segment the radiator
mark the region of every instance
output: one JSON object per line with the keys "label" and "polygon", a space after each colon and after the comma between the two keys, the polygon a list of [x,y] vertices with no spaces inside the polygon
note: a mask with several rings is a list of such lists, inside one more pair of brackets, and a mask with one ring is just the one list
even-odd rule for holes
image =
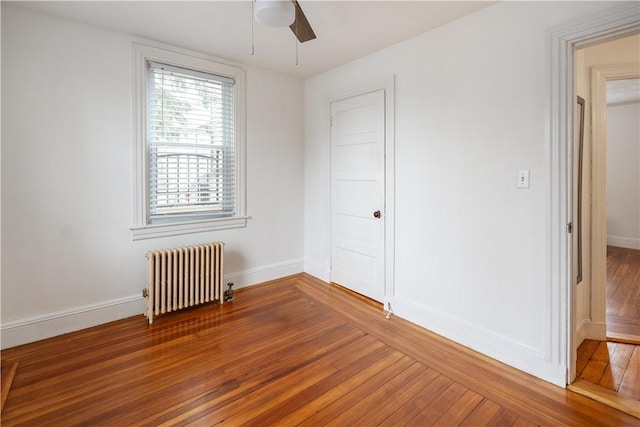
{"label": "radiator", "polygon": [[224,243],[220,242],[147,252],[146,256],[148,265],[147,287],[142,293],[147,299],[147,308],[145,314],[151,325],[155,316],[208,302],[224,303],[223,280],[223,255]]}

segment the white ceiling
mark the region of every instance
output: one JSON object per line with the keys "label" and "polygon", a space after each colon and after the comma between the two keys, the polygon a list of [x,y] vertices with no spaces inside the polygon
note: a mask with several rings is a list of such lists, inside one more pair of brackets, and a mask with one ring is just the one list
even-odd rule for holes
{"label": "white ceiling", "polygon": [[607,104],[611,105],[640,102],[640,79],[637,78],[633,79],[613,80],[607,81],[606,90]]}
{"label": "white ceiling", "polygon": [[13,4],[52,15],[86,23],[210,54],[230,60],[271,69],[302,78],[309,77],[430,30],[494,3],[482,1],[332,1],[298,0],[302,7],[318,38],[298,46],[298,65],[296,65],[296,36],[287,28],[270,28],[254,23],[255,54],[251,56],[252,4],[247,0],[228,1],[18,1]]}

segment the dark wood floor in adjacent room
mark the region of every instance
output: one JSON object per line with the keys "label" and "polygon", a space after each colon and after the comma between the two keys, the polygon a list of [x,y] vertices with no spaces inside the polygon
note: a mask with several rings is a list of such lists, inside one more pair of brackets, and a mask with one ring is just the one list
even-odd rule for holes
{"label": "dark wood floor in adjacent room", "polygon": [[608,246],[607,253],[606,313],[607,337],[618,341],[629,342],[640,344],[640,250]]}
{"label": "dark wood floor in adjacent room", "polygon": [[576,379],[572,386],[574,390],[624,410],[640,417],[640,344],[640,280],[640,251],[638,250],[607,246],[606,322],[608,342],[588,339],[583,341],[577,349]]}
{"label": "dark wood floor in adjacent room", "polygon": [[304,274],[237,291],[235,301],[221,306],[206,306],[161,317],[149,327],[143,315],[35,343],[2,351],[2,364],[19,363],[2,415],[2,425],[200,425],[351,425],[516,425],[592,425],[597,426],[638,425],[639,420],[582,396],[537,379],[442,338],[397,317],[385,320],[381,309]]}
{"label": "dark wood floor in adjacent room", "polygon": [[640,414],[640,346],[625,343],[605,342],[586,339],[579,347],[577,352],[576,379],[586,381],[617,393],[621,396],[634,400],[635,404],[629,406],[636,406]]}

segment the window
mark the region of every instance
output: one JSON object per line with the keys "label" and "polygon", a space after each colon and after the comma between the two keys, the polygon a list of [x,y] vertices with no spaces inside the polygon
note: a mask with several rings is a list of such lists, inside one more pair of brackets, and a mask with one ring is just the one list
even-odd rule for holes
{"label": "window", "polygon": [[149,222],[174,221],[185,218],[233,216],[235,212],[234,111],[234,80],[154,62],[148,62],[147,95],[147,129]]}
{"label": "window", "polygon": [[240,68],[218,63],[205,58],[140,45],[136,45],[136,147],[134,155],[136,172],[133,235],[137,239],[246,226],[244,214],[242,168],[243,162],[242,121],[240,104],[243,100],[244,73]]}

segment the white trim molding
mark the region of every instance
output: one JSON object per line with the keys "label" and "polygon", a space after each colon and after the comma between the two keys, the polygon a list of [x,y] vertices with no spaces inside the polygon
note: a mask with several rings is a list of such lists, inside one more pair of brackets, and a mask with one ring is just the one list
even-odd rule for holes
{"label": "white trim molding", "polygon": [[640,77],[640,63],[628,63],[591,67],[591,86],[592,160],[592,187],[591,204],[592,208],[591,279],[591,322],[603,325],[599,330],[601,334],[588,336],[589,338],[602,340],[606,339],[606,278],[607,224],[606,193],[607,174],[606,167],[607,161],[606,134],[607,136],[606,119],[607,104],[606,99],[606,88],[608,80],[616,80]]}
{"label": "white trim molding", "polygon": [[[3,323],[0,327],[0,348],[4,349],[91,327],[132,316],[140,315],[141,327],[145,327],[149,324],[143,314],[146,307],[146,301],[141,294],[73,308],[43,315],[26,318]],[[304,272],[304,259],[297,259],[288,261],[225,275],[225,283],[233,282],[236,289]]]}
{"label": "white trim molding", "polygon": [[607,235],[607,246],[615,246],[624,248],[640,250],[640,238],[628,237],[609,235]]}
{"label": "white trim molding", "polygon": [[[0,328],[1,336],[1,342],[0,347],[3,349],[24,344],[78,330],[136,315],[143,314],[146,304],[141,294],[78,307],[56,312],[3,323]],[[145,319],[141,315],[141,321]]]}
{"label": "white trim molding", "polygon": [[393,312],[400,317],[410,319],[421,326],[447,338],[502,362],[562,387],[565,387],[564,381],[565,369],[561,366],[545,361],[544,353],[508,337],[496,333],[480,326],[470,323],[446,313],[437,311],[404,297],[396,296],[393,302]]}
{"label": "white trim molding", "polygon": [[[247,222],[245,207],[246,202],[245,169],[246,76],[246,71],[243,66],[203,54],[150,41],[141,41],[132,43],[133,67],[133,118],[132,177],[132,239],[137,240],[234,228],[245,227]],[[150,224],[147,218],[148,201],[146,132],[147,96],[147,61],[166,63],[184,68],[207,72],[234,79],[235,102],[235,124],[236,142],[235,151],[236,159],[235,176],[236,188],[235,215],[230,217],[163,224]]]}
{"label": "white trim molding", "polygon": [[328,262],[324,265],[315,261],[306,258],[304,261],[304,271],[309,274],[325,282],[330,283],[330,270]]}
{"label": "white trim molding", "polygon": [[225,282],[234,282],[234,289],[245,287],[269,281],[304,272],[304,259],[297,259],[284,262],[256,268],[245,270],[241,272],[225,275]]}
{"label": "white trim molding", "polygon": [[573,219],[571,208],[573,167],[572,163],[573,153],[573,122],[575,101],[573,58],[575,48],[592,43],[639,32],[640,28],[640,18],[637,3],[630,2],[552,29],[548,32],[549,126],[550,137],[547,150],[547,177],[546,184],[549,196],[546,212],[546,244],[547,248],[546,271],[546,308],[545,312],[547,336],[545,347],[545,359],[551,363],[565,368],[564,379],[558,378],[552,382],[565,384],[575,376],[577,322],[575,318],[575,290],[569,275],[572,270],[570,237],[567,233],[567,223]]}
{"label": "white trim molding", "polygon": [[231,218],[212,219],[201,221],[193,221],[182,223],[162,224],[156,225],[134,226],[130,227],[134,241],[159,237],[164,237],[219,230],[245,227],[247,222],[250,217],[244,216],[236,216]]}

